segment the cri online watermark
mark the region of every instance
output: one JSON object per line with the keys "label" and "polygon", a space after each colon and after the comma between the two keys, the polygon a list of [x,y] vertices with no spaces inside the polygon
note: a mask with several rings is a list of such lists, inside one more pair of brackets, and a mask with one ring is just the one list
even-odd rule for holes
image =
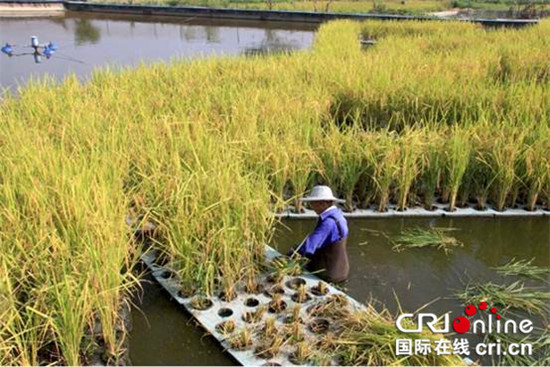
{"label": "cri online watermark", "polygon": [[[475,334],[527,334],[533,331],[533,321],[526,319],[518,321],[512,320],[502,321],[495,307],[488,309],[487,302],[481,302],[477,308],[473,305],[466,306],[464,311],[467,316],[474,316],[478,310],[489,312],[486,320],[481,318],[477,319],[472,322],[467,317],[461,316],[455,318],[451,324],[448,312],[442,318],[432,313],[418,313],[416,327],[411,329],[404,326],[404,320],[412,320],[414,315],[409,313],[401,314],[396,321],[396,326],[402,333],[421,333],[425,327],[434,333],[449,333],[451,326],[456,333],[463,334],[470,331]],[[440,355],[448,355],[452,354],[469,356],[470,352],[469,340],[465,338],[457,338],[452,341],[442,338],[433,342],[429,339],[405,339],[397,339],[395,349],[396,355],[427,355],[433,353]],[[532,355],[532,343],[510,343],[504,346],[498,338],[495,343],[479,343],[474,347],[476,354],[480,356],[525,355]],[[441,320],[441,327],[436,326]]]}

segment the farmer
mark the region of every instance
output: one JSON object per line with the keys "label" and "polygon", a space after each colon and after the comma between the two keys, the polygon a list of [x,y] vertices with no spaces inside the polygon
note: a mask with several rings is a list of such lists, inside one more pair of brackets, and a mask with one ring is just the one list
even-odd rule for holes
{"label": "farmer", "polygon": [[347,280],[349,273],[349,264],[346,246],[348,234],[348,226],[341,210],[335,206],[336,202],[343,202],[345,201],[334,197],[331,189],[327,186],[315,186],[309,196],[302,198],[302,202],[309,202],[312,209],[319,215],[319,219],[315,228],[295,251],[292,247],[288,254],[289,256],[297,252],[311,261],[306,265],[306,269],[312,272],[316,272],[322,278],[328,281],[336,283]]}

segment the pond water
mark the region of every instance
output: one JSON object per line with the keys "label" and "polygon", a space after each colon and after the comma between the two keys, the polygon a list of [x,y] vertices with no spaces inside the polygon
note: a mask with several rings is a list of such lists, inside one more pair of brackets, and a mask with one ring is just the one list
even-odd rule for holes
{"label": "pond water", "polygon": [[[253,54],[294,50],[311,47],[317,26],[307,24],[239,21],[218,21],[187,18],[122,16],[68,12],[61,16],[37,18],[0,18],[0,42],[2,46],[7,42],[16,45],[14,56],[10,57],[0,52],[0,89],[15,89],[17,85],[23,84],[31,78],[48,74],[60,80],[67,74],[74,73],[84,79],[94,68],[108,66],[118,67],[135,66],[142,62],[148,63],[168,60],[172,58],[192,58],[219,55]],[[30,36],[37,36],[40,43],[56,42],[60,49],[49,59],[42,57],[40,63],[36,63],[30,45]]]}
{"label": "pond water", "polygon": [[224,353],[219,344],[214,338],[207,336],[203,329],[196,326],[195,322],[189,315],[183,307],[169,297],[167,292],[158,285],[152,276],[147,276],[141,283],[144,292],[139,292],[134,301],[137,307],[133,308],[132,317],[133,328],[130,334],[130,359],[133,365],[207,365],[215,366],[228,365],[237,365],[228,354]]}
{"label": "pond water", "polygon": [[[349,221],[350,233],[348,244],[351,271],[349,280],[344,286],[347,293],[358,301],[367,302],[372,299],[379,302],[376,307],[380,309],[382,305],[395,315],[404,312],[414,312],[422,308],[422,312],[431,312],[439,316],[452,311],[451,320],[458,316],[464,316],[464,304],[454,294],[464,290],[468,283],[508,285],[521,278],[511,276],[503,277],[491,268],[504,265],[511,260],[533,260],[533,265],[550,268],[550,218],[439,218],[354,219]],[[448,254],[441,250],[428,248],[420,249],[407,249],[398,253],[392,250],[393,244],[391,239],[412,228],[442,228],[451,230],[447,233],[461,242],[463,246]],[[315,220],[306,221],[287,220],[277,233],[274,241],[283,254],[292,244],[299,244],[315,226]],[[536,315],[530,315],[519,312],[519,318],[525,317],[532,320],[536,328],[546,329],[549,322]],[[550,291],[550,277],[546,283],[522,279],[527,287],[536,287],[540,290]],[[468,333],[456,336],[468,339],[472,348],[482,340],[481,336]],[[493,365],[491,357],[472,356],[473,361],[480,357],[483,365]]]}
{"label": "pond water", "polygon": [[[404,310],[415,311],[433,299],[442,298],[427,308],[435,312],[448,311],[460,311],[463,307],[453,296],[454,291],[463,289],[467,282],[492,282],[500,284],[509,280],[499,276],[491,267],[503,265],[513,258],[530,260],[534,258],[533,265],[550,267],[550,218],[455,218],[405,219],[401,218],[385,219],[357,219],[349,220],[350,233],[348,248],[351,270],[349,281],[345,285],[349,295],[360,301],[367,301],[371,296],[382,302],[393,312],[398,311],[394,293],[398,296],[401,305]],[[462,242],[464,246],[447,255],[443,251],[434,249],[411,249],[396,253],[392,249],[391,237],[401,234],[405,229],[417,227],[425,229],[432,227],[443,228],[454,228],[447,234]],[[282,254],[292,245],[300,242],[315,226],[315,220],[287,220],[277,232],[274,241]]]}
{"label": "pond water", "polygon": [[[404,311],[414,311],[434,300],[424,311],[440,314],[450,311],[455,315],[463,313],[464,307],[454,296],[455,292],[463,289],[468,282],[492,282],[498,284],[508,284],[518,278],[499,276],[491,267],[503,265],[512,259],[534,259],[533,265],[550,267],[550,218],[538,218],[491,218],[355,219],[349,221],[350,233],[348,248],[351,265],[350,279],[345,285],[348,294],[360,301],[365,302],[372,298],[381,302],[395,314],[398,310],[397,297]],[[205,336],[204,332],[189,326],[191,322],[185,311],[155,285],[147,285],[145,301],[141,305],[143,314],[134,312],[134,329],[131,336],[130,352],[133,365],[167,363],[174,364],[229,364],[233,362],[211,338]],[[442,251],[434,249],[412,249],[397,253],[392,250],[392,244],[388,238],[401,234],[403,230],[414,227],[427,228],[434,227],[455,229],[448,234],[463,242],[464,246],[447,255]],[[315,220],[285,220],[278,228],[272,244],[284,253],[293,245],[299,243],[315,226]],[[529,286],[549,286],[542,283],[526,281]],[[539,318],[531,317],[537,326],[544,326]]]}

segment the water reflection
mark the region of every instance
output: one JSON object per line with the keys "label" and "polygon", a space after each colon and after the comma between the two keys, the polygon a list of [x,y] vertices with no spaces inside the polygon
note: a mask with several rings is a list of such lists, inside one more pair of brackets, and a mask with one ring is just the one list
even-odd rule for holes
{"label": "water reflection", "polygon": [[267,28],[264,32],[264,39],[258,46],[246,48],[242,53],[248,56],[266,55],[276,53],[284,53],[299,49],[300,45],[284,38],[280,37],[280,35],[275,31]]}
{"label": "water reflection", "polygon": [[218,43],[220,40],[219,34],[219,30],[218,28],[210,27],[205,27],[205,30],[206,40],[211,43]]}
{"label": "water reflection", "polygon": [[86,43],[94,44],[99,42],[101,37],[101,31],[99,27],[93,25],[91,21],[87,19],[75,19],[74,37],[76,45],[82,45]]}
{"label": "water reflection", "polygon": [[60,17],[23,19],[5,18],[0,19],[0,44],[7,43],[20,45],[28,44],[31,34],[35,34],[42,40],[48,41],[53,40],[59,45],[59,50],[46,63],[44,55],[40,55],[42,63],[37,65],[31,57],[15,58],[0,54],[0,89],[12,89],[32,77],[39,77],[48,74],[59,80],[73,72],[82,79],[86,78],[95,67],[108,66],[113,68],[137,65],[142,62],[158,62],[176,57],[185,58],[205,57],[212,55],[262,54],[300,49],[310,47],[315,33],[315,26],[283,23],[238,21],[220,21],[131,16],[93,15],[69,12]]}

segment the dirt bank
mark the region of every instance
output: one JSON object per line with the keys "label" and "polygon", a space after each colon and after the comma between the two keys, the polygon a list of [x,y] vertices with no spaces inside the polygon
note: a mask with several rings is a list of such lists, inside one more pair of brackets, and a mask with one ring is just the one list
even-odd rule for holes
{"label": "dirt bank", "polygon": [[36,3],[0,3],[0,17],[18,17],[41,16],[56,16],[61,14],[65,11],[62,3],[52,3],[48,4],[44,3],[40,4]]}

